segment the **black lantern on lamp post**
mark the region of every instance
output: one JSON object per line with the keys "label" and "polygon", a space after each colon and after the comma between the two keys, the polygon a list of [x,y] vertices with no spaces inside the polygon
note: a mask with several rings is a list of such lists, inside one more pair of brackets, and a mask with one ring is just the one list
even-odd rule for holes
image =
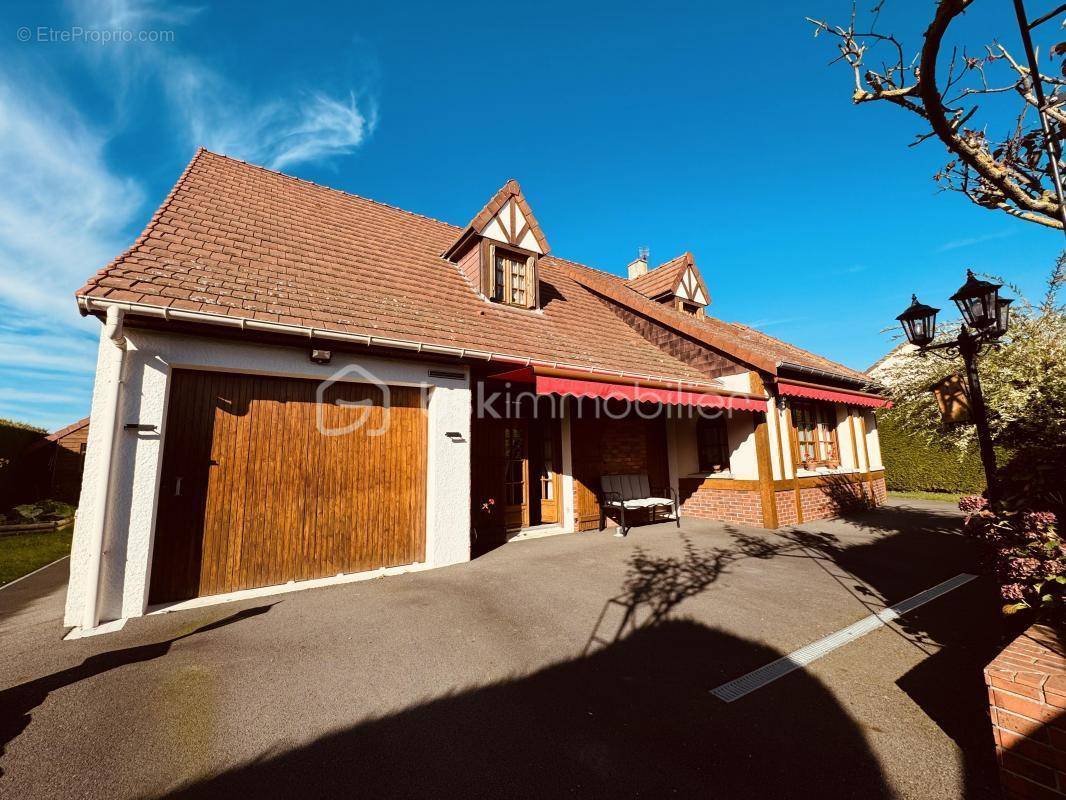
{"label": "black lantern on lamp post", "polygon": [[998,315],[998,292],[1003,284],[996,284],[976,278],[971,270],[967,270],[967,282],[949,299],[956,303],[963,317],[964,322],[973,329],[984,330],[995,323]]}
{"label": "black lantern on lamp post", "polygon": [[961,356],[965,365],[972,413],[977,432],[990,503],[997,501],[995,456],[977,366],[977,357],[984,347],[992,346],[1006,333],[1009,323],[1009,309],[1012,299],[1002,299],[997,296],[1002,285],[978,279],[968,270],[967,282],[950,298],[957,304],[964,321],[956,339],[934,344],[937,309],[920,303],[913,294],[911,306],[896,318],[901,322],[908,341],[919,349],[920,354],[942,351],[949,357]]}

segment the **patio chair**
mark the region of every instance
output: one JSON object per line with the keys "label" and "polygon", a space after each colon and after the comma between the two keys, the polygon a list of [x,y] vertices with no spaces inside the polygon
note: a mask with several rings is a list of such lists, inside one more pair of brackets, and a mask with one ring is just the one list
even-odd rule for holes
{"label": "patio chair", "polygon": [[652,522],[656,521],[656,511],[661,508],[672,508],[674,521],[680,527],[679,501],[677,491],[668,487],[651,489],[648,476],[644,473],[602,475],[600,479],[601,488],[599,500],[600,508],[600,531],[604,530],[608,511],[617,511],[620,517],[619,536],[626,536],[632,526],[627,522],[627,510],[631,513],[647,510]]}

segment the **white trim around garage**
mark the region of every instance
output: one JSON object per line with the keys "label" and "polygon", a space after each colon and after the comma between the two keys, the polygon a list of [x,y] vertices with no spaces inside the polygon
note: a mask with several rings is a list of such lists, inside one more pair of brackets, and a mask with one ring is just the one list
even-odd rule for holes
{"label": "white trim around garage", "polygon": [[[465,366],[453,365],[447,371],[462,374],[461,380],[430,376],[430,370],[440,364],[414,359],[388,359],[335,351],[330,365],[311,362],[308,348],[255,344],[210,337],[183,335],[127,328],[128,349],[119,408],[119,422],[108,502],[100,593],[101,620],[112,620],[143,615],[147,609],[149,579],[164,438],[182,433],[165,429],[171,370],[176,368],[210,370],[327,381],[343,371],[342,380],[366,382],[368,374],[384,385],[427,386],[428,402],[427,539],[425,568],[469,560],[471,395],[469,371]],[[87,587],[90,539],[81,521],[91,518],[94,491],[103,466],[93,440],[102,429],[91,424],[83,481],[81,508],[75,528],[65,619],[68,625],[78,625]],[[95,392],[93,410],[97,412],[98,398]]]}

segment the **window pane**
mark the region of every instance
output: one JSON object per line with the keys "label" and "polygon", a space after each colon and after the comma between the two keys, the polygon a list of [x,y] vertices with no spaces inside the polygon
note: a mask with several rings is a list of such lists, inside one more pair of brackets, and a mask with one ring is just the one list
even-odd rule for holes
{"label": "window pane", "polygon": [[525,304],[526,300],[525,293],[525,261],[517,259],[510,259],[511,279],[511,302],[518,304]]}
{"label": "window pane", "polygon": [[821,466],[838,462],[836,434],[836,411],[833,404],[796,401],[792,403],[793,423],[796,429],[801,461],[808,466]]}
{"label": "window pane", "polygon": [[499,300],[503,298],[505,279],[505,258],[498,253],[495,257],[494,274],[493,299]]}
{"label": "window pane", "polygon": [[711,419],[699,418],[697,422],[697,441],[699,470],[703,472],[715,472],[729,469],[729,455],[728,440],[724,418]]}

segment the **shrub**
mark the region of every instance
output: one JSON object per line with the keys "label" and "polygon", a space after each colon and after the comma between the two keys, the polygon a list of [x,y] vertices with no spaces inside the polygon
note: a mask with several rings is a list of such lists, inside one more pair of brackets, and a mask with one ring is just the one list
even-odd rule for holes
{"label": "shrub", "polygon": [[43,514],[43,509],[37,504],[22,504],[14,507],[14,510],[23,521],[31,523],[36,521]]}
{"label": "shrub", "polygon": [[984,497],[968,496],[960,500],[959,507],[966,515],[963,531],[983,542],[988,548],[987,565],[999,581],[1004,613],[1010,614],[1029,609],[1056,622],[1066,621],[1066,548],[1058,533],[1058,519],[1052,512],[1002,509],[991,509]]}
{"label": "shrub", "polygon": [[40,521],[48,521],[64,519],[72,516],[75,510],[69,503],[49,499],[35,503],[18,505],[12,509],[20,521],[27,523],[32,523]]}

